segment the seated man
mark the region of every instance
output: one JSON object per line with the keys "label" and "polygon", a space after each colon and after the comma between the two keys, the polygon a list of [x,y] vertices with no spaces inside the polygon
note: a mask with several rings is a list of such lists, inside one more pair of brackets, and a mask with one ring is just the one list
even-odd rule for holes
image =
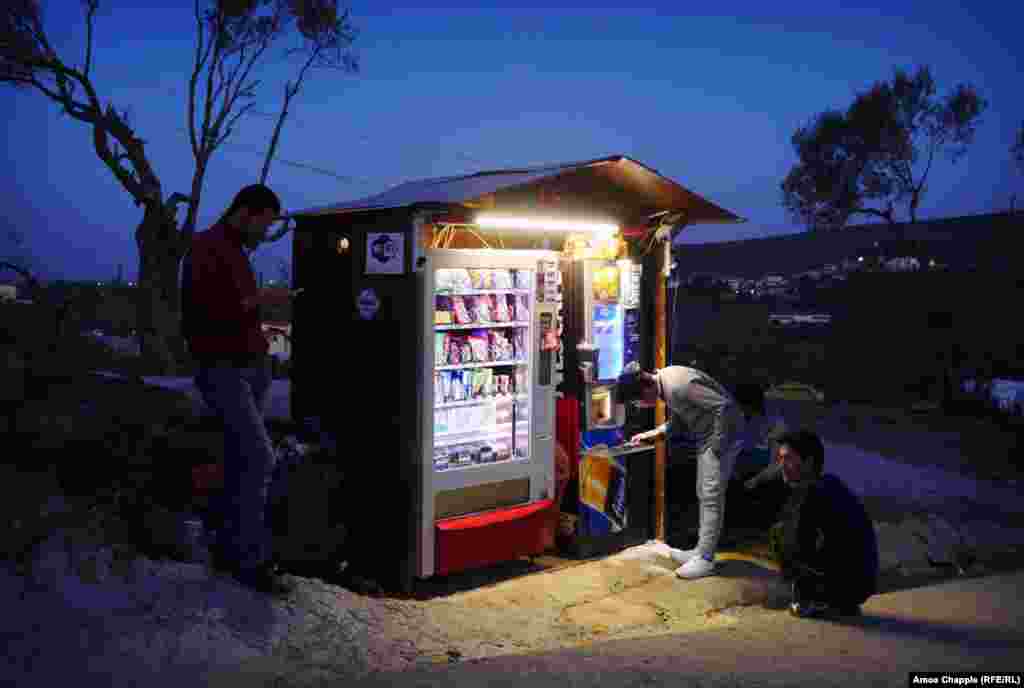
{"label": "seated man", "polygon": [[858,614],[860,605],[876,592],[879,560],[875,531],[862,503],[839,478],[831,474],[823,474],[824,446],[814,431],[803,430],[784,434],[779,438],[776,459],[781,466],[784,480],[793,489],[786,511],[781,548],[782,576],[793,584],[793,599],[790,610],[794,616],[805,617]]}

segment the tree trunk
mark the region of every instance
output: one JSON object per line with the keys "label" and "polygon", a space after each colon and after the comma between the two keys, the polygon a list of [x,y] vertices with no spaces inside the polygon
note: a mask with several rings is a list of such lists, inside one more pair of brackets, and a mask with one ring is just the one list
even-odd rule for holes
{"label": "tree trunk", "polygon": [[147,204],[143,219],[136,231],[136,238],[139,251],[139,274],[137,294],[137,327],[140,349],[145,369],[155,374],[174,376],[178,371],[180,362],[175,354],[175,343],[180,337],[180,309],[178,287],[178,270],[184,246],[173,215],[168,216],[160,203]]}
{"label": "tree trunk", "polygon": [[911,223],[916,225],[917,219],[917,213],[921,199],[922,190],[915,190],[912,194],[909,206],[909,214]]}

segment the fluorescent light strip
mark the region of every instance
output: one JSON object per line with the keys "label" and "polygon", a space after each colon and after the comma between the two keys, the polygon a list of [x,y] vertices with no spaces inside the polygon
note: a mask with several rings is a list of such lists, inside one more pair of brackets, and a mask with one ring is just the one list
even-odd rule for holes
{"label": "fluorescent light strip", "polygon": [[482,227],[576,232],[587,232],[611,236],[618,232],[619,228],[616,224],[565,221],[550,219],[502,217],[486,215],[482,215],[475,218],[475,223]]}

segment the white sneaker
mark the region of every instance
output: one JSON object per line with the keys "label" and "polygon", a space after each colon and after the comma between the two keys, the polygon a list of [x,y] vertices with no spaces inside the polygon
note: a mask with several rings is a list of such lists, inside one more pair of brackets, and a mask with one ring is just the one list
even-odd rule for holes
{"label": "white sneaker", "polygon": [[699,555],[693,557],[676,570],[676,575],[681,578],[686,579],[694,579],[709,576],[715,574],[715,566],[714,562],[710,561]]}
{"label": "white sneaker", "polygon": [[683,564],[699,554],[696,549],[682,550],[683,549],[669,548],[669,555],[673,560],[679,564]]}

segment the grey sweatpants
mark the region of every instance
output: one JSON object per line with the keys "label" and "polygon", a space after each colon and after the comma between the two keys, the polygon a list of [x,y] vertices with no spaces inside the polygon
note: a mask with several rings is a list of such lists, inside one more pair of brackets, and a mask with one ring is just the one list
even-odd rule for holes
{"label": "grey sweatpants", "polygon": [[714,557],[723,527],[726,491],[738,455],[743,447],[738,433],[730,433],[723,445],[725,447],[720,456],[710,447],[705,448],[697,457],[696,493],[700,506],[699,540],[696,548],[702,556]]}

